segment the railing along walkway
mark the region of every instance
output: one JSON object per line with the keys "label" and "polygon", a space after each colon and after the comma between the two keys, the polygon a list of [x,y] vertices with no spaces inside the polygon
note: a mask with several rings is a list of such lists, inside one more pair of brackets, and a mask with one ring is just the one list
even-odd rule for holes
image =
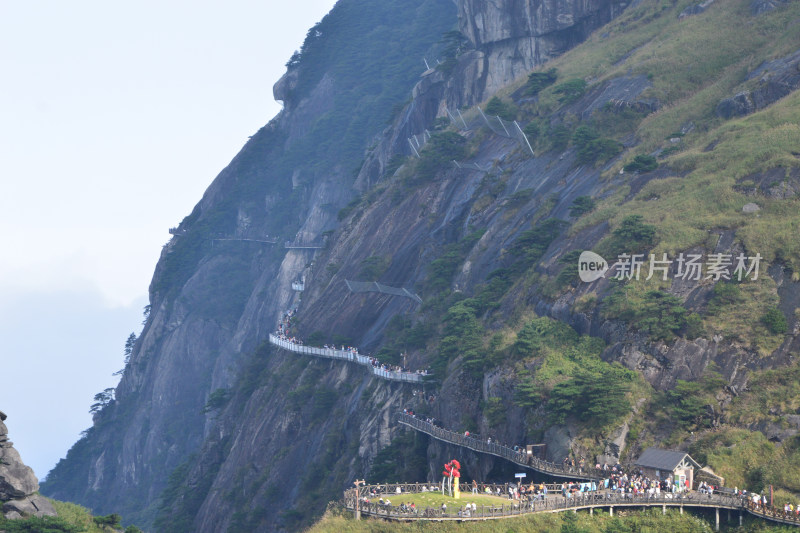
{"label": "railing along walkway", "polygon": [[351,351],[328,348],[311,347],[298,344],[280,338],[273,334],[269,334],[269,343],[291,352],[358,363],[369,367],[374,375],[380,378],[394,381],[418,383],[423,381],[424,375],[412,372],[391,371],[380,368],[373,365],[370,358]]}
{"label": "railing along walkway", "polygon": [[298,242],[286,241],[284,245],[285,249],[320,249],[324,248],[324,243],[317,242],[307,243]]}
{"label": "railing along walkway", "polygon": [[510,461],[516,464],[548,475],[575,480],[581,479],[586,480],[596,480],[602,478],[599,474],[592,472],[587,472],[575,467],[562,465],[542,460],[528,455],[523,451],[516,451],[509,447],[475,438],[439,427],[420,419],[404,413],[398,413],[398,419],[399,423],[425,433],[439,440],[459,446],[465,447],[474,451],[494,455]]}
{"label": "railing along walkway", "polygon": [[[399,506],[362,501],[377,489],[382,497],[402,499],[404,494],[423,492],[420,488],[426,484],[403,484],[401,492],[397,493],[388,485],[368,486],[345,491],[344,504],[347,509],[356,511],[356,499],[359,499],[358,509],[361,514],[391,520],[459,521],[497,519],[529,514],[600,508],[608,508],[613,515],[613,507],[661,507],[664,513],[667,507],[708,508],[746,511],[758,517],[784,524],[800,526],[800,517],[794,514],[786,514],[781,511],[759,509],[740,496],[723,494],[677,493],[663,493],[655,495],[642,494],[638,495],[603,492],[578,493],[570,497],[565,497],[559,494],[530,500],[510,500],[506,503],[477,506],[475,511],[458,509],[418,508],[413,510],[403,509]],[[463,490],[462,497],[465,504],[469,501],[471,494]],[[717,513],[717,529],[719,525],[719,517]]]}

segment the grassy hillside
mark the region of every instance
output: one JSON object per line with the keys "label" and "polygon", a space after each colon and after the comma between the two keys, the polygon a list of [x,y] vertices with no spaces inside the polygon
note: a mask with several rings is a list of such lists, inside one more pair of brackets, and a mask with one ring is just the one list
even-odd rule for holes
{"label": "grassy hillside", "polygon": [[[800,269],[800,200],[794,178],[800,165],[800,92],[795,92],[745,116],[724,119],[716,109],[722,100],[763,85],[760,77],[747,77],[763,63],[784,57],[800,49],[800,4],[791,2],[755,16],[749,0],[718,0],[697,16],[678,17],[693,1],[646,0],[636,4],[586,42],[501,91],[485,107],[488,113],[519,121],[539,158],[559,160],[558,153],[574,156],[573,172],[592,167],[601,175],[598,193],[575,200],[570,217],[550,218],[561,198],[536,198],[532,190],[505,192],[506,182],[530,159],[522,147],[505,155],[500,168],[490,169],[472,197],[470,224],[460,237],[442,246],[430,264],[422,292],[427,301],[417,317],[406,317],[387,330],[380,356],[394,362],[402,349],[420,348],[438,377],[468,374],[480,399],[477,416],[466,414],[457,430],[489,428],[504,435],[512,420],[523,420],[527,437],[536,440],[552,424],[569,424],[578,431],[576,455],[601,453],[612,431],[626,421],[630,430],[624,455],[632,457],[649,444],[687,448],[734,484],[758,491],[772,483],[793,501],[800,492],[794,480],[798,462],[791,419],[797,408],[795,366],[763,372],[755,368],[785,365],[776,354],[796,351],[788,344],[798,312],[785,295],[782,301],[771,267],[780,267],[790,280],[781,289],[795,295]],[[574,312],[624,325],[633,336],[626,340],[656,358],[677,343],[698,339],[715,342],[743,365],[735,372],[706,360],[704,372],[690,380],[676,379],[665,391],[652,388],[641,368],[622,369],[603,340],[580,336],[569,326],[535,315],[531,300],[567,301]],[[731,280],[706,275],[687,285],[659,278],[625,280],[588,290],[577,281],[577,256],[589,247],[611,261],[621,252],[673,257],[690,253],[760,256],[759,274]],[[488,158],[493,145],[488,130],[457,132],[453,125],[425,147],[419,160],[412,159],[361,203],[353,219],[367,215],[383,194],[390,206],[417,189],[448,182],[452,159]],[[453,291],[453,280],[479,261],[486,235],[507,240],[493,262],[495,269],[473,286]],[[632,99],[589,109],[592,99],[618,80],[639,80],[648,87]],[[492,220],[512,221],[527,208],[530,222],[508,237],[500,235]],[[502,375],[506,392],[493,396],[482,377]],[[730,379],[753,371],[743,396],[730,388]],[[768,422],[786,430],[779,438],[765,433]],[[757,203],[758,212],[743,212],[749,203]],[[586,247],[587,235],[599,235]]]}
{"label": "grassy hillside", "polygon": [[120,523],[121,517],[117,515],[101,516],[94,517],[87,508],[71,503],[50,500],[58,513],[58,517],[46,517],[40,518],[32,517],[15,520],[10,520],[0,517],[0,531],[7,533],[123,533],[142,533],[141,529],[135,526],[122,527]]}

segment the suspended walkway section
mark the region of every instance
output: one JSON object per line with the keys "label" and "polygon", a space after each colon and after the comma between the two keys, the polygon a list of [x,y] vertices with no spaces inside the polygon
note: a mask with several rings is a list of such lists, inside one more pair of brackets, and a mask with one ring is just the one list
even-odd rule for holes
{"label": "suspended walkway section", "polygon": [[425,433],[438,440],[458,446],[464,447],[476,452],[490,454],[510,461],[518,465],[547,475],[574,480],[599,480],[602,476],[598,473],[585,471],[580,468],[549,462],[527,454],[526,451],[517,451],[509,447],[490,442],[438,427],[433,424],[419,418],[403,413],[398,413],[398,422],[417,431]]}
{"label": "suspended walkway section", "polygon": [[352,362],[366,366],[370,368],[374,376],[384,379],[392,381],[415,383],[422,383],[426,374],[421,373],[387,370],[376,365],[377,361],[373,358],[359,354],[357,351],[343,350],[332,348],[324,348],[307,346],[283,339],[274,334],[269,334],[269,342],[278,347],[291,352],[325,358],[334,359]]}
{"label": "suspended walkway section", "polygon": [[406,297],[411,299],[420,304],[423,303],[422,298],[404,288],[399,288],[386,285],[376,282],[364,282],[345,280],[345,282],[349,290],[354,293],[371,292],[377,292],[394,296]]}

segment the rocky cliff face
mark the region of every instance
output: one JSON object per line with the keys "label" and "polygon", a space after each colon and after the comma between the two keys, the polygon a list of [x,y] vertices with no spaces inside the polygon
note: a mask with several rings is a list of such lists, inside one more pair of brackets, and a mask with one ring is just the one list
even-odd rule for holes
{"label": "rocky cliff face", "polygon": [[460,0],[458,4],[459,29],[475,48],[461,58],[457,75],[448,95],[452,108],[474,104],[484,100],[512,81],[527,74],[535,67],[584,41],[589,34],[617,16],[626,8],[629,2],[614,0],[592,1],[584,0],[505,0],[494,2],[475,0]]}
{"label": "rocky cliff face", "polygon": [[[113,403],[99,414],[93,427],[48,477],[46,492],[165,532],[300,530],[351,482],[381,466],[417,478],[434,475],[456,451],[399,430],[392,414],[406,406],[426,411],[451,428],[468,426],[508,443],[534,438],[547,442],[550,459],[590,450],[577,421],[546,425],[543,408],[532,415],[515,402],[520,375],[537,369],[505,361],[476,374],[460,352],[442,363],[438,383],[418,387],[374,379],[363,367],[284,353],[263,343],[287,309],[298,309],[291,326],[304,339],[355,345],[373,353],[393,343],[413,369],[435,363],[438,346],[426,346],[427,323],[440,327],[449,304],[497,290],[478,316],[487,334],[503,335],[535,312],[603,340],[602,360],[621,362],[655,391],[669,390],[680,379],[695,380],[714,362],[728,385],[725,401],[746,384],[748,370],[782,365],[798,347],[795,319],[784,344],[766,358],[730,339],[699,335],[695,340],[654,340],[630,322],[609,315],[597,305],[615,292],[610,282],[556,289],[567,252],[595,248],[610,234],[611,215],[578,228],[570,211],[580,197],[592,197],[599,202],[658,201],[660,189],[639,200],[651,183],[686,178],[670,168],[640,173],[621,172],[620,150],[636,148],[640,141],[633,125],[623,131],[618,124],[642,119],[660,106],[645,70],[631,72],[625,61],[653,38],[615,48],[614,73],[569,98],[550,95],[550,109],[540,109],[518,92],[512,95],[520,112],[544,137],[533,156],[521,138],[502,133],[465,108],[575,44],[622,11],[624,2],[503,0],[494,2],[427,0],[395,12],[391,2],[344,0],[310,33],[299,60],[273,89],[286,110],[258,132],[220,175],[162,253],[151,287],[151,310]],[[446,110],[463,110],[467,120],[451,124],[449,140],[467,145],[455,165],[447,158],[423,178],[408,138],[425,139],[448,123]],[[621,141],[605,139],[613,154],[604,160],[591,160],[569,141],[579,124],[599,116]],[[468,41],[451,67],[422,71],[420,57],[439,54],[435,42],[456,24]],[[663,290],[681,297],[692,310],[703,310],[713,289],[708,283],[673,284]],[[420,292],[426,302],[377,292],[351,293],[345,280],[375,281]],[[617,460],[631,430],[626,420],[607,434],[598,458]],[[468,469],[483,476],[503,471],[502,462],[458,451]],[[662,3],[642,6],[634,21],[680,15]],[[737,253],[732,232],[714,229],[712,251]],[[500,425],[483,414],[490,397],[504,405],[506,423]],[[533,231],[550,218],[564,222],[544,245]],[[797,288],[775,272],[783,302],[796,301]],[[527,238],[535,244],[521,260],[515,253]],[[397,342],[397,330],[424,340]],[[290,287],[300,277],[306,280],[302,296]],[[677,125],[677,144],[691,128]],[[566,134],[565,144],[557,145],[548,138]]]}
{"label": "rocky cliff face", "polygon": [[[181,223],[178,234],[164,248],[151,285],[149,314],[116,392],[116,399],[95,417],[94,425],[51,474],[43,488],[46,494],[88,506],[98,513],[119,512],[128,522],[151,525],[170,474],[200,448],[203,442],[230,438],[212,412],[203,412],[212,392],[231,390],[246,360],[274,329],[281,314],[299,304],[299,295],[290,286],[313,265],[315,249],[286,249],[283,243],[318,244],[338,224],[336,213],[353,197],[353,173],[367,147],[392,117],[392,107],[406,100],[424,67],[422,59],[456,20],[453,4],[446,0],[417,0],[399,5],[371,0],[344,0],[310,34],[303,48],[303,58],[276,86],[274,95],[284,101],[285,110],[256,134],[210,186],[192,214]],[[301,418],[280,422],[291,434],[276,439],[270,451],[248,447],[239,458],[264,453],[266,458],[311,436]],[[304,473],[311,446],[302,454],[286,456],[279,471]],[[298,487],[274,499],[277,511],[290,508],[300,492]],[[229,519],[243,501],[229,501],[230,512],[203,518],[203,523]],[[282,418],[277,402],[268,416]],[[298,385],[288,379],[284,395]],[[417,131],[423,124],[408,124],[407,129]],[[323,442],[314,436],[315,447]]]}
{"label": "rocky cliff face", "polygon": [[4,517],[8,519],[16,519],[28,516],[55,516],[56,512],[51,503],[46,499],[38,494],[39,485],[32,469],[23,463],[19,454],[8,439],[8,431],[4,422],[8,416],[0,410],[0,501]]}

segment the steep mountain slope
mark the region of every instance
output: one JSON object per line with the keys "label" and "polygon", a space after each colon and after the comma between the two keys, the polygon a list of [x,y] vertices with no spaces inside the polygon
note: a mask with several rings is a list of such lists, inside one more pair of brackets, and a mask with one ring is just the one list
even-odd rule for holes
{"label": "steep mountain slope", "polygon": [[[275,91],[287,109],[254,137],[214,183],[163,253],[151,287],[152,309],[115,399],[96,418],[95,425],[48,478],[43,491],[100,509],[124,509],[143,523],[160,506],[157,531],[264,531],[301,528],[357,476],[379,481],[435,477],[443,460],[459,454],[468,477],[482,479],[504,475],[503,461],[444,447],[397,426],[393,413],[407,406],[436,417],[447,427],[490,435],[504,442],[545,442],[551,461],[570,455],[593,462],[624,460],[651,444],[685,447],[737,485],[759,490],[771,482],[789,498],[799,492],[796,388],[800,250],[796,236],[800,127],[798,3],[722,0],[700,6],[688,1],[588,2],[457,2],[459,33],[449,32],[436,52],[430,49],[457,16],[446,2],[422,2],[392,14],[391,26],[380,26],[392,8],[364,1],[342,2],[310,35]],[[286,309],[298,308],[289,330],[312,344],[353,344],[388,363],[431,369],[435,379],[422,387],[377,380],[362,367],[282,352],[263,342]],[[613,263],[620,254],[643,254],[642,276],[585,283],[578,278],[578,255],[591,249]],[[374,292],[351,293],[345,279],[409,288],[424,301]],[[655,260],[700,254],[704,269],[695,280],[677,260],[647,278],[651,252]],[[244,241],[214,241],[212,237],[321,243],[325,246],[311,251]],[[441,63],[420,77],[406,58],[427,55]],[[760,253],[760,268],[737,280],[735,258],[742,253],[748,267]],[[412,101],[397,106],[390,127],[378,133],[393,103],[402,102],[415,80]],[[713,254],[728,265],[729,280],[709,269]],[[400,39],[406,47],[395,65],[387,57]],[[301,275],[305,280],[302,302],[289,289]]]}
{"label": "steep mountain slope", "polygon": [[[284,101],[284,111],[258,132],[213,183],[193,212],[181,223],[174,238],[164,248],[151,285],[149,315],[116,392],[116,399],[95,417],[95,424],[51,473],[42,490],[52,496],[79,502],[99,512],[121,512],[127,519],[144,524],[152,520],[158,498],[170,472],[186,460],[213,428],[213,419],[202,411],[212,391],[231,386],[243,354],[253,353],[295,298],[290,285],[311,260],[313,251],[286,251],[283,241],[316,242],[337,223],[335,213],[351,199],[352,176],[368,143],[386,126],[395,106],[403,103],[424,67],[422,57],[435,55],[434,45],[455,22],[455,8],[446,0],[414,0],[400,4],[360,0],[343,1],[310,32],[299,57],[292,58],[287,75],[276,87],[276,97]],[[278,244],[214,238],[269,240],[275,238]]]}

